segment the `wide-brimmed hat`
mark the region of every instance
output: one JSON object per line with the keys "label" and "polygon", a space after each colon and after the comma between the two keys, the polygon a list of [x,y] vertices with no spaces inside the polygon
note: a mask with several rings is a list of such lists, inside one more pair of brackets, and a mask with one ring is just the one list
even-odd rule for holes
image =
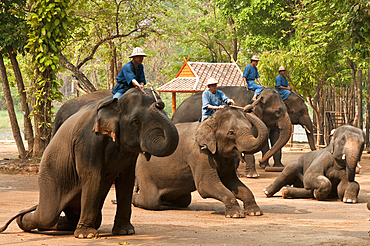
{"label": "wide-brimmed hat", "polygon": [[282,71],[286,71],[285,67],[284,66],[280,66],[278,70],[279,72]]}
{"label": "wide-brimmed hat", "polygon": [[213,84],[217,84],[218,82],[213,78],[209,78],[207,82],[207,86]]}
{"label": "wide-brimmed hat", "polygon": [[253,61],[259,61],[259,58],[255,55],[253,55],[251,59]]}
{"label": "wide-brimmed hat", "polygon": [[134,47],[132,54],[128,57],[131,58],[135,56],[145,56],[145,57],[147,56],[140,47],[136,47],[135,49]]}

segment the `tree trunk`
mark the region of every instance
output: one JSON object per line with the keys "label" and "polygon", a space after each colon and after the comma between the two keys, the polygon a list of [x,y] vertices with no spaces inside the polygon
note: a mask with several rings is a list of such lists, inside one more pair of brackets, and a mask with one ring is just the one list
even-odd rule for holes
{"label": "tree trunk", "polygon": [[232,32],[234,36],[234,38],[232,38],[232,44],[233,56],[232,54],[234,62],[237,62],[238,60],[238,50],[237,39],[235,38],[236,34],[236,28],[234,26],[234,21],[232,17],[230,16],[228,19],[228,23],[229,25],[232,30]]}
{"label": "tree trunk", "polygon": [[370,130],[369,132],[370,127],[368,126],[370,126],[369,121],[370,123],[370,68],[368,68],[367,73],[367,89],[366,100],[367,104],[366,111],[366,145],[368,148],[370,147],[369,144]]}
{"label": "tree trunk", "polygon": [[59,52],[60,65],[65,68],[72,72],[74,75],[78,80],[80,87],[86,91],[88,93],[90,93],[96,91],[96,89],[92,83],[89,80],[77,67],[72,64],[60,53]]}
{"label": "tree trunk", "polygon": [[2,54],[0,52],[0,70],[3,88],[4,95],[8,112],[11,124],[13,135],[14,138],[18,149],[19,155],[21,159],[25,159],[27,155],[23,142],[21,135],[21,134],[14,109],[14,106],[13,101],[11,95],[10,88],[6,72],[5,64],[4,63]]}
{"label": "tree trunk", "polygon": [[29,117],[30,113],[29,105],[28,105],[27,101],[27,97],[21,72],[15,54],[10,46],[8,46],[7,49],[10,58],[14,73],[16,82],[17,84],[19,96],[23,113],[24,119],[24,128],[26,139],[28,143],[28,152],[32,151],[34,143],[34,137],[33,132],[32,123]]}
{"label": "tree trunk", "polygon": [[357,72],[358,77],[357,82],[357,98],[358,114],[358,118],[357,127],[361,129],[362,131],[363,127],[363,118],[362,101],[362,89],[363,91],[362,84],[362,71],[360,68]]}
{"label": "tree trunk", "polygon": [[51,122],[51,109],[52,109],[50,100],[48,100],[50,96],[50,90],[52,81],[51,80],[51,75],[52,71],[50,67],[43,72],[42,77],[46,82],[44,86],[38,88],[38,91],[42,91],[40,93],[41,96],[36,99],[36,105],[34,108],[35,133],[35,141],[33,155],[35,157],[43,156],[42,155],[45,149],[49,143],[51,138],[51,129],[52,131]]}

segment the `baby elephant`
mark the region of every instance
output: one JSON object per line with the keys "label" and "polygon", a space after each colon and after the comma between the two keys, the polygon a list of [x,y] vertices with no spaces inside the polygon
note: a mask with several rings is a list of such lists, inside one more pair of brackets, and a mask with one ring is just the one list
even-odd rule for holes
{"label": "baby elephant", "polygon": [[[225,203],[225,216],[231,218],[238,218],[247,215],[261,215],[262,211],[256,203],[252,193],[238,178],[236,173],[235,164],[247,154],[251,154],[261,150],[267,141],[268,130],[262,121],[253,114],[246,114],[240,110],[228,107],[216,111],[213,115],[202,122],[182,123],[175,124],[179,134],[179,145],[173,154],[167,157],[159,158],[152,156],[149,162],[141,155],[138,159],[136,169],[136,187],[134,188],[133,201],[134,206],[147,209],[158,210],[162,204],[179,207],[187,207],[191,201],[191,192],[197,190],[203,198],[214,198]],[[258,138],[254,137],[252,133],[252,123],[258,130]],[[236,199],[242,200],[244,204],[244,211],[242,211]]]}
{"label": "baby elephant", "polygon": [[313,197],[319,200],[324,200],[330,197],[339,197],[344,203],[356,203],[360,187],[355,180],[355,172],[357,164],[360,160],[364,146],[365,140],[364,132],[358,128],[348,125],[344,125],[337,128],[330,142],[329,146],[324,149],[313,151],[305,154],[288,164],[274,182],[264,189],[264,192],[267,197],[271,197],[284,186],[289,185],[293,185],[294,187],[287,186],[283,188],[282,193],[283,198],[308,198]]}

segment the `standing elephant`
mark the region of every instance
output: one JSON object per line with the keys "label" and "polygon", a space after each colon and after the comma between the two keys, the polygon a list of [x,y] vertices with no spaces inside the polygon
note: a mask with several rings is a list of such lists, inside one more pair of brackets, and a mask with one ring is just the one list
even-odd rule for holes
{"label": "standing elephant", "polygon": [[305,154],[288,164],[280,175],[276,178],[274,182],[264,189],[264,192],[267,197],[271,197],[283,187],[287,185],[293,185],[296,187],[285,187],[282,191],[283,198],[309,198],[314,197],[318,200],[324,200],[330,197],[339,197],[343,202],[350,203],[356,203],[359,190],[359,185],[355,180],[355,172],[357,164],[360,160],[364,148],[365,138],[364,132],[360,129],[349,125],[344,125],[337,128],[330,142],[329,146],[321,150],[316,150]]}
{"label": "standing elephant", "polygon": [[[273,88],[265,88],[259,96],[257,101],[252,104],[251,110],[265,123],[269,130],[269,136],[272,146],[270,150],[267,144],[262,150],[263,156],[260,161],[260,166],[264,167],[268,165],[268,159],[276,153],[286,144],[290,137],[291,133],[291,123],[286,106],[281,98],[280,94]],[[202,102],[201,93],[197,93],[183,101],[183,102],[174,113],[172,119],[174,123],[185,122],[191,122],[198,121],[201,116],[201,108]],[[233,99],[238,106],[244,106],[251,103],[253,92],[243,87],[237,87],[221,86],[217,88],[224,92],[228,97]],[[246,169],[247,177],[257,177],[258,175],[255,169],[255,161],[253,155],[247,155],[245,158],[247,168]],[[273,166],[279,166],[278,162]]]}
{"label": "standing elephant", "polygon": [[[178,143],[178,133],[173,123],[163,111],[164,103],[160,100],[155,100],[149,89],[146,96],[138,89],[130,89],[118,100],[109,96],[89,103],[67,119],[60,127],[45,150],[40,164],[39,183],[39,204],[16,215],[18,225],[23,231],[52,229],[63,230],[74,230],[74,235],[79,238],[92,238],[98,235],[98,229],[101,223],[101,210],[106,196],[114,181],[116,189],[117,209],[114,225],[112,231],[114,235],[134,234],[134,228],[130,222],[132,194],[135,176],[135,165],[139,153],[145,152],[148,159],[150,155],[161,156],[167,156],[173,153]],[[0,231],[5,230],[10,221]],[[63,210],[65,216],[59,216]]]}
{"label": "standing elephant", "polygon": [[[182,123],[176,124],[179,135],[179,145],[175,152],[167,157],[154,157],[148,162],[140,155],[136,167],[136,178],[137,186],[134,190],[133,199],[134,206],[157,210],[164,201],[168,205],[186,207],[191,203],[191,191],[197,190],[203,198],[214,198],[225,203],[225,216],[233,218],[244,217],[244,215],[262,215],[261,210],[256,203],[252,193],[237,177],[235,165],[243,155],[257,152],[266,144],[268,131],[264,123],[253,114],[246,114],[240,110],[233,108],[225,108],[216,111],[213,115],[202,122]],[[237,199],[243,200],[244,205],[244,213],[240,209]],[[252,123],[259,133],[256,139],[252,133]]]}

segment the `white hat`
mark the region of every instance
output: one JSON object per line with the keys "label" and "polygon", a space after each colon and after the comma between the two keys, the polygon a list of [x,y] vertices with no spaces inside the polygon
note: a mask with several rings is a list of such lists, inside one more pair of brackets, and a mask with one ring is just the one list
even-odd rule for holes
{"label": "white hat", "polygon": [[259,61],[259,58],[255,55],[253,55],[251,59],[253,61]]}
{"label": "white hat", "polygon": [[145,57],[147,56],[140,47],[135,47],[137,48],[134,48],[132,53],[131,56],[128,57],[131,58],[135,56],[145,56]]}
{"label": "white hat", "polygon": [[284,66],[280,66],[278,70],[279,72],[282,71],[286,71],[285,67]]}
{"label": "white hat", "polygon": [[213,78],[209,78],[207,82],[207,86],[213,84],[217,84],[218,82]]}

